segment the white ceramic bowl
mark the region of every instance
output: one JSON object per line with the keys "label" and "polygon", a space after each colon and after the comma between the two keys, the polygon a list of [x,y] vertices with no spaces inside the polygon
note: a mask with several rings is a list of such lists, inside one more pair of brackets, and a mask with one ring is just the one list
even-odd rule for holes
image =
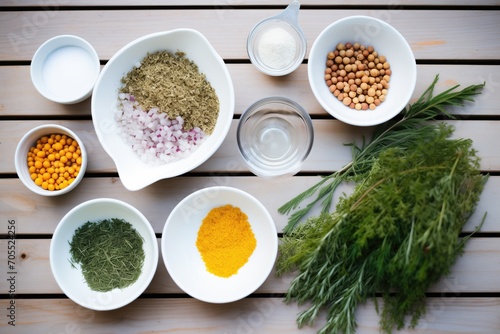
{"label": "white ceramic bowl", "polygon": [[[308,60],[308,77],[311,88],[315,96],[323,108],[334,117],[348,124],[360,126],[368,126],[380,124],[393,118],[403,110],[409,102],[415,87],[417,75],[416,62],[412,51],[406,40],[395,28],[383,21],[369,16],[351,16],[339,20],[331,24],[322,31],[312,45]],[[336,45],[340,43],[357,42],[366,46],[373,46],[379,55],[384,55],[390,64],[392,72],[386,100],[373,110],[355,110],[346,106],[331,93],[324,80],[324,74],[328,52],[335,50]]]}
{"label": "white ceramic bowl", "polygon": [[[131,205],[115,199],[107,198],[99,198],[82,203],[71,210],[63,217],[55,230],[50,245],[50,264],[52,272],[58,285],[67,296],[76,303],[87,308],[100,311],[117,309],[130,303],[143,293],[150,283],[155,273],[158,264],[159,252],[156,236],[150,224],[144,215]],[[69,241],[70,243],[76,230],[88,221],[97,221],[111,218],[119,218],[128,221],[144,239],[143,247],[145,254],[145,258],[141,274],[135,283],[123,289],[115,289],[108,292],[99,292],[91,290],[85,281],[81,269],[72,268]]]}
{"label": "white ceramic bowl", "polygon": [[64,104],[72,104],[80,102],[88,98],[91,94],[100,70],[100,63],[98,55],[93,47],[85,40],[77,36],[69,35],[59,35],[48,40],[39,47],[33,56],[30,68],[31,79],[38,92],[46,98],[52,101]]}
{"label": "white ceramic bowl", "polygon": [[[161,245],[162,256],[169,274],[177,285],[189,295],[202,301],[214,303],[223,303],[232,302],[244,298],[259,288],[269,275],[273,267],[277,253],[278,241],[276,228],[272,218],[264,206],[255,198],[244,191],[229,187],[216,186],[202,189],[191,194],[181,201],[174,209],[169,216],[163,230]],[[208,272],[196,246],[197,234],[203,219],[212,208],[218,207],[229,204],[240,208],[246,215],[257,240],[256,248],[246,264],[234,275],[227,278],[219,277]]]}
{"label": "white ceramic bowl", "polygon": [[[45,196],[56,196],[65,194],[74,189],[80,182],[83,178],[86,170],[88,159],[86,150],[83,141],[71,130],[63,126],[55,124],[46,124],[33,128],[24,135],[19,142],[16,148],[14,160],[17,174],[21,181],[28,189],[37,194]],[[65,134],[78,142],[81,152],[82,162],[79,173],[73,182],[65,188],[60,190],[46,190],[36,184],[31,178],[27,163],[28,153],[31,147],[35,146],[37,141],[43,136],[52,134]]]}
{"label": "white ceramic bowl", "polygon": [[[197,31],[189,29],[179,29],[170,31],[151,34],[140,38],[130,43],[117,52],[104,67],[95,86],[92,98],[92,117],[97,136],[104,149],[112,157],[123,185],[130,190],[139,190],[161,179],[174,177],[192,170],[207,160],[220,146],[228,133],[234,113],[234,90],[230,74],[223,60],[205,37]],[[202,144],[200,148],[196,150],[187,157],[173,162],[157,166],[141,161],[139,157],[123,139],[118,132],[114,117],[118,99],[118,91],[121,86],[120,80],[138,63],[149,53],[160,50],[167,50],[172,52],[181,51],[186,53],[186,57],[198,65],[199,71],[205,74],[207,79],[215,90],[219,99],[220,107],[219,114],[214,131]]]}

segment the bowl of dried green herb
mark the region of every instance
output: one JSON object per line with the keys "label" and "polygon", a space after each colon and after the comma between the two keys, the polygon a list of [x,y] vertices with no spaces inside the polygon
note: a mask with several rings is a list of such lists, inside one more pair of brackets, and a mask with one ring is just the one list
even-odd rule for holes
{"label": "bowl of dried green herb", "polygon": [[50,263],[52,272],[56,281],[63,292],[76,303],[87,308],[100,311],[117,309],[134,301],[149,285],[156,271],[159,254],[156,236],[147,218],[139,211],[129,204],[119,200],[108,198],[100,198],[87,201],[78,205],[67,213],[62,219],[54,232],[50,246]]}
{"label": "bowl of dried green herb", "polygon": [[128,44],[116,53],[103,68],[94,88],[91,105],[93,124],[100,143],[115,163],[120,179],[128,190],[139,190],[161,179],[174,177],[193,170],[212,156],[225,139],[232,122],[234,111],[234,89],[229,72],[223,60],[205,37],[195,29],[177,29],[144,36]]}

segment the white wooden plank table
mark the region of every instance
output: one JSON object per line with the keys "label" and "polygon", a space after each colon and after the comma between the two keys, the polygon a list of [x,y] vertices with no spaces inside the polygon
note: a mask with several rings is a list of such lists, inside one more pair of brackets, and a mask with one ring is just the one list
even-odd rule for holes
{"label": "white wooden plank table", "polygon": [[[0,7],[0,333],[116,333],[161,332],[202,333],[299,333],[295,321],[300,306],[283,304],[283,297],[293,275],[277,278],[273,273],[254,294],[238,302],[222,305],[207,304],[189,297],[172,281],[161,258],[154,279],[143,295],[129,305],[115,311],[98,312],[82,308],[66,297],[58,287],[50,270],[48,253],[52,234],[62,216],[77,204],[93,198],[110,197],[128,202],[145,214],[160,240],[163,226],[169,213],[180,200],[193,191],[212,185],[228,185],[247,191],[263,202],[274,219],[279,232],[285,226],[287,217],[279,214],[276,209],[293,196],[315,184],[321,176],[339,169],[350,160],[350,150],[343,145],[369,133],[370,129],[352,127],[330,117],[314,98],[307,81],[307,58],[297,71],[287,77],[273,78],[261,74],[248,61],[245,46],[247,34],[257,22],[282,10],[288,4],[287,0],[177,0],[168,2],[157,0],[2,0]],[[103,65],[123,45],[145,34],[182,27],[194,28],[204,34],[227,63],[235,86],[236,104],[234,120],[228,136],[218,151],[205,163],[192,172],[172,179],[162,180],[137,192],[127,191],[120,182],[113,162],[100,146],[92,125],[89,99],[76,105],[59,105],[46,100],[36,92],[29,78],[30,60],[37,47],[50,37],[60,34],[75,34],[87,39],[96,49]],[[481,159],[481,171],[490,175],[476,212],[464,227],[464,232],[472,232],[486,210],[488,215],[481,231],[471,238],[463,255],[453,267],[451,272],[428,291],[428,311],[417,329],[396,331],[402,333],[500,333],[500,176],[500,0],[486,0],[468,2],[457,0],[405,0],[386,2],[379,0],[331,1],[326,0],[303,0],[299,19],[310,47],[321,30],[333,21],[351,15],[369,15],[380,18],[391,24],[405,36],[417,57],[418,79],[413,100],[419,97],[438,73],[441,78],[435,89],[439,92],[458,84],[463,86],[486,82],[486,87],[474,103],[451,110],[457,119],[449,122],[457,129],[454,136],[472,139]],[[303,106],[312,116],[316,135],[314,147],[302,171],[290,180],[267,181],[251,175],[237,151],[235,136],[239,115],[256,100],[272,95],[288,96]],[[62,124],[69,127],[82,138],[89,153],[89,164],[84,180],[74,191],[63,197],[47,198],[34,195],[23,186],[15,172],[13,159],[16,145],[24,133],[35,126],[48,123]],[[358,333],[379,333],[378,316],[372,300],[357,310]],[[8,227],[14,225],[16,230],[15,266],[16,270],[14,285],[8,279]],[[321,325],[320,318],[315,327],[301,328],[300,333],[315,333]],[[9,324],[10,306],[15,303],[15,327]],[[352,187],[343,186],[338,193],[351,191]]]}

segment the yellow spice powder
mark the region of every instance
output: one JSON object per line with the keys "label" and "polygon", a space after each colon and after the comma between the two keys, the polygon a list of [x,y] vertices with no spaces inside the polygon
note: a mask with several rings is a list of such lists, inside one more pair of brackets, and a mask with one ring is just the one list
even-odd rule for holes
{"label": "yellow spice powder", "polygon": [[196,245],[206,266],[207,271],[215,275],[222,277],[229,277],[237,273],[240,268],[246,263],[252,254],[256,247],[256,241],[255,236],[248,221],[248,216],[238,208],[231,205],[225,205],[211,210],[203,220],[197,236]]}

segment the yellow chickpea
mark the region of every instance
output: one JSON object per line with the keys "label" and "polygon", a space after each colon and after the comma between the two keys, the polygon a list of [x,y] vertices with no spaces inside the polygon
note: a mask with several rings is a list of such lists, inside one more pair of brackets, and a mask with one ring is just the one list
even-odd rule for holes
{"label": "yellow chickpea", "polygon": [[77,176],[82,162],[80,154],[81,152],[78,143],[74,140],[66,135],[56,134],[41,137],[29,150],[27,157],[27,164],[30,177],[35,184],[46,190],[53,191],[63,189],[72,183]]}

